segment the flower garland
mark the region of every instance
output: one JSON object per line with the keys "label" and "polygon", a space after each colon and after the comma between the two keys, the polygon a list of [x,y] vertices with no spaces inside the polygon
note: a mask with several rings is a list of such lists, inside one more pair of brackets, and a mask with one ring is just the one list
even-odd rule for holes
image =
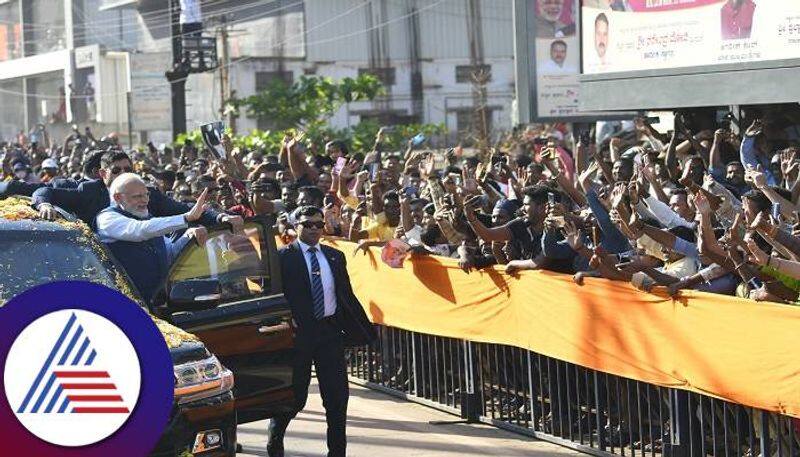
{"label": "flower garland", "polygon": [[[37,211],[31,207],[29,199],[13,197],[0,200],[0,218],[10,221],[33,220],[42,220]],[[107,262],[108,258],[91,229],[82,221],[69,221],[62,219],[58,219],[53,222],[78,233],[77,241],[90,247],[100,258],[103,262]],[[185,342],[195,342],[200,341],[196,336],[170,324],[148,313],[165,339],[167,345],[170,349],[178,347]],[[139,303],[128,282],[118,270],[115,275],[114,282],[117,289],[133,301]],[[2,306],[4,299],[0,297],[0,306]],[[2,285],[0,285],[0,293],[2,290]]]}

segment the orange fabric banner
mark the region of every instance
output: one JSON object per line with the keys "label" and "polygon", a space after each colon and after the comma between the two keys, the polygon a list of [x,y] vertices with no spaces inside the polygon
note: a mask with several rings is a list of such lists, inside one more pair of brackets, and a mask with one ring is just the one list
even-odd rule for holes
{"label": "orange fabric banner", "polygon": [[643,293],[627,283],[587,278],[584,286],[576,286],[569,275],[540,271],[527,271],[515,278],[497,268],[464,273],[453,259],[428,256],[411,257],[402,268],[391,268],[380,261],[380,249],[352,255],[355,244],[342,241],[325,241],[346,253],[351,284],[373,322],[419,332],[475,341],[515,346],[597,370],[662,386],[683,389],[800,418],[800,357],[794,355],[800,321],[800,308],[690,291],[674,299],[663,293]]}

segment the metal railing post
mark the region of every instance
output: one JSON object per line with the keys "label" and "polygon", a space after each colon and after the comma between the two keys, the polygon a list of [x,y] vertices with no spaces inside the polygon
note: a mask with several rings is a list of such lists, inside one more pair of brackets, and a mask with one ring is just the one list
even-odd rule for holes
{"label": "metal railing post", "polygon": [[691,411],[689,411],[689,393],[687,392],[674,389],[670,389],[670,433],[671,443],[663,443],[665,455],[672,457],[688,457],[690,454],[690,442],[692,435],[689,418]]}
{"label": "metal railing post", "polygon": [[473,353],[473,343],[466,340],[462,342],[464,346],[465,378],[465,385],[461,397],[461,417],[469,422],[478,422],[480,414],[480,395],[475,388],[475,359]]}

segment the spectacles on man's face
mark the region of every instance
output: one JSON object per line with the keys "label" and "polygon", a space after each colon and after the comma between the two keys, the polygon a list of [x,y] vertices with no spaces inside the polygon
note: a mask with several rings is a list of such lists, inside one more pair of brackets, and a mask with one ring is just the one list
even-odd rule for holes
{"label": "spectacles on man's face", "polygon": [[123,173],[128,173],[133,171],[133,168],[128,166],[124,167],[118,166],[113,166],[110,170],[111,174],[113,175],[117,175]]}
{"label": "spectacles on man's face", "polygon": [[298,224],[305,228],[312,228],[320,229],[324,228],[325,224],[323,221],[317,221],[305,220],[305,221],[298,222],[300,223]]}

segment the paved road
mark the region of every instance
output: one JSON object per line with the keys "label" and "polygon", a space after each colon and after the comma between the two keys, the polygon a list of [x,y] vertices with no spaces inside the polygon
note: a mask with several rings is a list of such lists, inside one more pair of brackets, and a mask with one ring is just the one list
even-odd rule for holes
{"label": "paved road", "polygon": [[[460,424],[446,425],[429,425],[430,420],[452,420],[458,418],[421,405],[400,400],[384,394],[351,384],[350,389],[351,394],[348,411],[348,457],[411,456],[430,457],[506,456],[575,457],[578,453],[553,444],[537,441],[489,426]],[[299,457],[326,456],[325,435],[325,418],[316,383],[312,383],[307,407],[290,425],[285,442],[286,456]],[[266,421],[239,426],[238,438],[243,447],[242,456],[265,456]]]}

